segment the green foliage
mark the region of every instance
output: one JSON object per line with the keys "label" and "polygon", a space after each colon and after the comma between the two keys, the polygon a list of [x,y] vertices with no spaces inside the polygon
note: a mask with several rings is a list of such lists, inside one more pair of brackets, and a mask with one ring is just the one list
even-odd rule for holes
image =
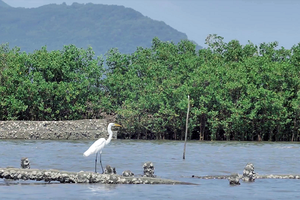
{"label": "green foliage", "polygon": [[[183,41],[176,45],[174,43],[162,42],[159,39],[155,38],[151,49],[138,48],[136,52],[130,55],[123,55],[115,50],[111,50],[107,56],[108,73],[104,84],[106,85],[111,96],[111,99],[114,105],[113,109],[117,110],[121,121],[127,125],[127,131],[132,132],[130,136],[138,138],[157,138],[176,139],[178,134],[182,132],[185,123],[182,118],[185,114],[186,106],[186,99],[184,98],[188,93],[188,88],[182,84],[189,77],[193,67],[188,59],[192,59],[195,54],[195,45],[187,41]],[[165,134],[162,132],[168,132],[171,134]]]}
{"label": "green foliage", "polygon": [[115,50],[111,50],[107,56],[108,72],[105,84],[113,101],[113,110],[117,110],[120,121],[127,126],[127,137],[136,138],[182,139],[185,126],[185,119],[187,104],[187,94],[191,96],[192,101],[189,138],[198,138],[202,136],[204,140],[268,140],[272,141],[289,140],[299,140],[299,74],[297,67],[299,63],[299,46],[295,46],[290,50],[278,49],[278,43],[261,44],[257,46],[250,43],[244,46],[235,40],[225,43],[222,37],[215,35],[210,35],[206,41],[210,48],[196,51],[194,45],[188,41],[183,41],[177,44],[167,42],[163,42],[156,38],[153,41],[152,48],[138,48],[136,52],[130,55],[125,55]]}
{"label": "green foliage", "polygon": [[195,46],[191,41],[183,40],[177,44],[162,41],[157,38],[153,39],[151,48],[145,48],[139,47],[133,54],[122,54],[116,49],[109,50],[106,55],[106,69],[103,68],[103,58],[95,58],[91,47],[86,50],[77,48],[72,45],[66,46],[60,51],[49,51],[44,47],[31,54],[21,53],[19,48],[10,49],[7,44],[0,47],[0,114],[1,120],[54,120],[92,118],[101,118],[101,112],[116,116],[118,121],[124,125],[123,138],[152,139],[183,139],[187,106],[187,95],[191,96],[191,103],[188,139],[221,140],[236,140],[299,141],[300,119],[300,44],[294,46],[289,50],[278,47],[278,42],[256,45],[250,43],[244,46],[235,40],[225,43],[222,37],[215,35],[210,35],[207,40],[208,48],[197,51]]}
{"label": "green foliage", "polygon": [[69,119],[92,118],[97,116],[100,108],[99,103],[102,93],[100,89],[103,70],[103,58],[94,59],[94,53],[90,47],[87,50],[79,49],[72,45],[64,47],[62,51],[54,51],[48,52],[45,46],[31,54],[22,53],[16,48],[9,50],[7,45],[2,45],[0,50],[1,60],[0,69],[1,67],[1,97],[0,114],[1,120],[19,119],[17,120],[60,120]]}

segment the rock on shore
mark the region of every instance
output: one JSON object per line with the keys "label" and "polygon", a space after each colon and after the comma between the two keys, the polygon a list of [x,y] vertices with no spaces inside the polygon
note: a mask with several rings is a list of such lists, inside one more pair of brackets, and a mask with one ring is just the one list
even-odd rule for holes
{"label": "rock on shore", "polygon": [[102,174],[91,172],[83,172],[85,171],[77,172],[70,172],[55,170],[26,169],[14,168],[0,168],[0,178],[6,179],[17,180],[30,180],[50,182],[53,181],[58,181],[61,183],[91,183],[114,184],[171,184],[173,185],[177,184],[192,185],[196,185],[196,184],[167,179],[148,177],[127,177],[115,174]]}
{"label": "rock on shore", "polygon": [[[0,139],[29,139],[62,140],[76,140],[87,139],[94,140],[102,137],[106,137],[107,133],[107,126],[108,122],[104,119],[87,119],[83,120],[79,120],[57,121],[0,121]],[[116,131],[114,131],[114,138],[116,138]]]}

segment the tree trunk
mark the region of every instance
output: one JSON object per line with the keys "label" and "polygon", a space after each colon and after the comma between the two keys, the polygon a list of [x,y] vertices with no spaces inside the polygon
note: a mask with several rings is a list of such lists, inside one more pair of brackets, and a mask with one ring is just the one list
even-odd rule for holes
{"label": "tree trunk", "polygon": [[297,123],[296,122],[297,114],[294,119],[294,125],[292,137],[291,141],[294,141],[295,134],[297,130]]}
{"label": "tree trunk", "polygon": [[202,141],[204,140],[204,134],[206,123],[206,114],[202,114],[200,118],[200,129],[199,140]]}

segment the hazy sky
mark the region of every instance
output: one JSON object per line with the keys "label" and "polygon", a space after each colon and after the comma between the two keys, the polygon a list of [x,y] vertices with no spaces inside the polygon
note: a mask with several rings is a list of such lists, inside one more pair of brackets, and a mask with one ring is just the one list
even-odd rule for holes
{"label": "hazy sky", "polygon": [[2,0],[13,7],[37,7],[52,3],[60,4],[65,2],[70,6],[73,2],[84,3],[90,3],[117,5],[121,5],[132,8],[144,15],[156,20],[162,21],[181,32],[187,33],[188,39],[193,40],[203,47],[207,47],[204,43],[207,35],[215,33],[225,38],[226,42],[235,39],[239,40],[242,44],[246,44],[249,40],[255,44],[263,42],[268,42],[279,41],[279,46],[283,46],[289,48],[300,42],[300,28],[299,24],[300,18],[300,0],[75,0],[77,1],[69,0]]}

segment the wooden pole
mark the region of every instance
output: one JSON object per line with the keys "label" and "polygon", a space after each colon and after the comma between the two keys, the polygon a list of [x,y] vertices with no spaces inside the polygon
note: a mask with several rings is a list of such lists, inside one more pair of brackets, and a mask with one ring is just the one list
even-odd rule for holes
{"label": "wooden pole", "polygon": [[186,145],[187,139],[188,125],[189,114],[190,104],[190,97],[188,94],[188,107],[187,111],[186,124],[185,137],[185,141],[183,155],[183,160],[185,160]]}

